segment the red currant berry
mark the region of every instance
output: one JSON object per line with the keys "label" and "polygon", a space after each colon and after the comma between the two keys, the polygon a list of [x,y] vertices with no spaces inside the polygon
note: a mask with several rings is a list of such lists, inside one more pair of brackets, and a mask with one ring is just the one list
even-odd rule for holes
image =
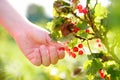
{"label": "red currant berry", "polygon": [[101,41],[98,39],[96,39],[96,42],[99,43]]}
{"label": "red currant berry", "polygon": [[64,47],[60,47],[59,50],[60,51],[64,51],[66,49]]}
{"label": "red currant berry", "polygon": [[81,4],[80,3],[77,7],[77,8],[80,14],[81,12],[82,14],[82,8],[83,8]]}
{"label": "red currant berry", "polygon": [[85,14],[89,13],[88,12],[88,9],[86,8],[85,8],[81,11]]}
{"label": "red currant berry", "polygon": [[77,53],[80,55],[82,55],[84,53],[83,50],[81,50]]}
{"label": "red currant berry", "polygon": [[68,48],[65,48],[66,52],[70,53],[68,52],[70,52],[70,48],[66,47]]}
{"label": "red currant berry", "polygon": [[77,33],[80,29],[76,27],[73,29],[74,34],[75,33]]}
{"label": "red currant berry", "polygon": [[83,48],[83,45],[82,44],[78,44],[79,49],[80,48]]}
{"label": "red currant berry", "polygon": [[105,74],[103,70],[101,68],[99,71],[99,74],[101,78],[105,78]]}
{"label": "red currant berry", "polygon": [[98,46],[99,47],[101,47],[103,45],[99,43]]}
{"label": "red currant berry", "polygon": [[78,47],[73,47],[73,51],[75,52],[78,52]]}
{"label": "red currant berry", "polygon": [[81,4],[79,4],[78,6],[77,4],[77,9],[81,9],[82,11],[82,7],[83,8]]}
{"label": "red currant berry", "polygon": [[90,33],[90,30],[88,29],[84,30],[87,32],[85,33]]}
{"label": "red currant berry", "polygon": [[74,53],[73,53],[70,55],[74,58],[76,58],[76,54]]}

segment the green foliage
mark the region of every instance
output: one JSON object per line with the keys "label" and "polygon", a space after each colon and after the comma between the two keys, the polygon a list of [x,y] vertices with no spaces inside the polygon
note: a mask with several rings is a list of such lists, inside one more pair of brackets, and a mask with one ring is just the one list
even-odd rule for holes
{"label": "green foliage", "polygon": [[90,75],[95,75],[103,66],[102,61],[101,63],[100,59],[96,59],[95,57],[95,59],[85,62],[84,68],[85,68],[87,74]]}
{"label": "green foliage", "polygon": [[86,24],[86,22],[83,22],[82,25],[79,21],[76,26],[82,30],[84,30],[88,28],[89,28]]}

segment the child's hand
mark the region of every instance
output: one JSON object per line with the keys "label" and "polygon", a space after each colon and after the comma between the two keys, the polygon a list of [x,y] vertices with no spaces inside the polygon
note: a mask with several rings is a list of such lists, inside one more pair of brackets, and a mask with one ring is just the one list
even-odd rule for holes
{"label": "child's hand", "polygon": [[28,24],[28,29],[17,30],[20,32],[15,34],[15,39],[20,48],[24,54],[33,64],[38,66],[42,64],[46,66],[50,65],[51,64],[56,64],[58,60],[59,59],[63,58],[65,54],[64,55],[64,50],[59,50],[59,48],[63,47],[60,43],[52,42],[51,38],[49,37],[49,33],[43,29],[36,27],[36,25],[30,24],[29,26]]}
{"label": "child's hand", "polygon": [[28,21],[25,17],[21,16],[9,3],[7,0],[0,0],[0,23],[8,32],[15,40],[18,45],[23,53],[33,64],[37,65],[37,66],[42,64],[46,66],[48,66],[48,65],[57,63],[58,59],[60,59],[64,57],[64,50],[60,50],[59,48],[64,47],[59,43],[52,42],[51,38],[49,37],[49,33],[43,29],[39,28],[37,27],[39,26],[34,25]]}

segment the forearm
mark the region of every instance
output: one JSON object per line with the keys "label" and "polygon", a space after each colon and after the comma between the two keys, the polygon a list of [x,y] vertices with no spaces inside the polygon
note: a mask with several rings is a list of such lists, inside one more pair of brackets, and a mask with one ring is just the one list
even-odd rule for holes
{"label": "forearm", "polygon": [[21,25],[25,25],[27,22],[27,20],[22,16],[11,6],[7,0],[0,0],[0,23],[14,38],[14,35],[18,33],[19,31],[20,30],[26,28]]}

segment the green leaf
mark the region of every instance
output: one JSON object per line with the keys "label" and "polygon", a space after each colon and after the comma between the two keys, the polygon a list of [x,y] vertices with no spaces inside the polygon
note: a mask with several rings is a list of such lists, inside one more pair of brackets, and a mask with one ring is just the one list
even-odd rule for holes
{"label": "green leaf", "polygon": [[73,38],[69,44],[67,45],[72,48],[74,46],[78,43],[78,39],[74,38],[74,40]]}
{"label": "green leaf", "polygon": [[118,64],[117,64],[113,61],[109,61],[105,63],[105,66],[107,70],[107,72],[110,76],[111,78],[111,80],[120,80],[120,69]]}
{"label": "green leaf", "polygon": [[90,2],[90,0],[87,0],[87,4],[91,3]]}
{"label": "green leaf", "polygon": [[56,30],[54,31],[60,30],[60,28],[64,21],[64,18],[62,17],[56,17],[58,18],[54,18],[53,21],[53,30]]}
{"label": "green leaf", "polygon": [[104,18],[107,17],[108,13],[108,11],[106,7],[103,7],[100,3],[96,5],[95,10],[95,14],[93,14],[97,17],[101,17],[102,20]]}
{"label": "green leaf", "polygon": [[89,76],[90,73],[91,75],[95,75],[103,66],[102,61],[101,63],[100,59],[96,59],[95,57],[95,59],[87,61],[86,63],[85,61],[84,68]]}
{"label": "green leaf", "polygon": [[60,37],[60,33],[58,32],[51,32],[53,33],[49,34],[52,39],[52,40],[57,41]]}
{"label": "green leaf", "polygon": [[79,23],[81,22],[77,23],[77,27],[81,29],[82,30],[84,30],[88,28],[87,24],[85,23],[87,22]]}

